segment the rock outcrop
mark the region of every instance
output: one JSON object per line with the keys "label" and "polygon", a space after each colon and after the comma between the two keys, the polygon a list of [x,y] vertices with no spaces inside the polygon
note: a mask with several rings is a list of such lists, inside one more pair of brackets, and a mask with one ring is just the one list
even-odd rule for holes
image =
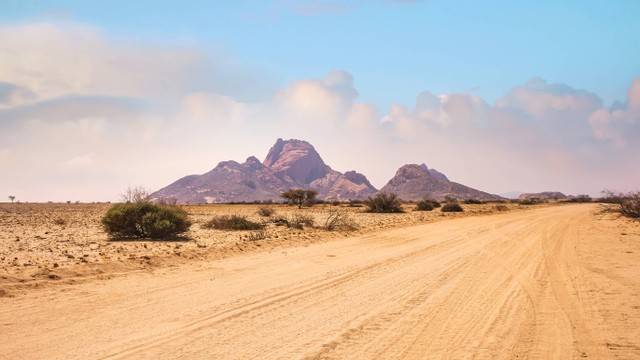
{"label": "rock outcrop", "polygon": [[449,181],[445,175],[435,170],[429,168],[424,164],[419,165],[415,164],[409,164],[401,167],[394,176],[380,191],[396,193],[400,198],[406,201],[416,201],[427,198],[441,201],[448,197],[460,200],[473,199],[486,201],[503,199],[499,196],[480,191],[454,182]]}

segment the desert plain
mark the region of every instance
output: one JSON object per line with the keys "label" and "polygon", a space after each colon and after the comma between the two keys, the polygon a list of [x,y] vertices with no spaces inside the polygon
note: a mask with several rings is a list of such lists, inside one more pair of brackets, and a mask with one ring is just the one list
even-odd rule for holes
{"label": "desert plain", "polygon": [[[506,211],[497,211],[495,204],[464,205],[464,213],[418,212],[407,205],[405,214],[369,214],[357,207],[322,205],[300,209],[284,205],[271,205],[279,216],[287,218],[303,215],[313,218],[316,226],[297,229],[279,226],[256,213],[260,205],[184,205],[194,224],[184,238],[170,241],[109,239],[99,221],[111,204],[4,204],[0,204],[0,359],[182,358],[187,359],[572,359],[640,359],[640,223],[601,212],[599,204],[551,204],[531,206],[508,204]],[[206,229],[202,226],[212,215],[239,214],[268,224],[264,231],[225,231]],[[329,231],[321,228],[330,213],[340,211],[358,226],[357,230]]]}

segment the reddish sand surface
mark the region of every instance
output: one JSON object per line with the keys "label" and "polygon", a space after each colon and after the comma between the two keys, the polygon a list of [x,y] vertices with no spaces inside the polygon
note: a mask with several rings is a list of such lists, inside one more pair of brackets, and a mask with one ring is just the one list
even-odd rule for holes
{"label": "reddish sand surface", "polygon": [[[172,358],[197,359],[372,359],[518,359],[640,359],[640,223],[599,213],[597,204],[585,204],[539,207],[501,212],[492,211],[492,205],[473,206],[461,215],[410,212],[391,216],[366,214],[347,208],[361,228],[356,232],[343,233],[314,229],[300,231],[270,227],[264,240],[248,240],[249,234],[207,231],[198,227],[211,214],[208,206],[187,208],[196,223],[187,242],[110,241],[98,226],[107,205],[79,205],[56,212],[32,205],[31,214],[25,215],[26,204],[1,206],[0,302],[0,359]],[[312,210],[320,223],[328,208]],[[214,211],[235,212],[242,208],[226,206]],[[65,225],[55,217],[65,214]],[[276,210],[284,213],[293,209],[282,207]],[[248,214],[257,208],[243,207]]]}

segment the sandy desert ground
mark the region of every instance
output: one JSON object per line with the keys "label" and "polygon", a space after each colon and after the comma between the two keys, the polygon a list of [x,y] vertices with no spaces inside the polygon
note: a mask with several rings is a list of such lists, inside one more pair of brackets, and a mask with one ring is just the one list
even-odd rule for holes
{"label": "sandy desert ground", "polygon": [[[212,207],[188,207],[196,223],[187,242],[110,242],[97,223],[105,205],[73,205],[73,210],[52,203],[47,211],[38,206],[19,208],[15,205],[2,205],[0,328],[0,358],[15,359],[81,358],[324,359],[516,359],[640,359],[640,223],[597,213],[596,204],[584,204],[526,208],[497,213],[488,205],[470,207],[463,215],[411,212],[404,214],[375,216],[348,209],[362,228],[356,233],[337,233],[316,229],[300,231],[271,228],[267,240],[247,240],[246,235],[201,229],[199,225],[211,216]],[[251,211],[256,208],[227,206],[214,211]],[[312,209],[320,219],[325,211],[320,207]],[[62,214],[67,216],[64,226],[56,218]],[[277,208],[281,213],[295,209]]]}
{"label": "sandy desert ground", "polygon": [[[26,289],[59,284],[67,284],[106,278],[133,271],[148,271],[160,267],[173,266],[196,260],[208,260],[224,258],[245,252],[266,251],[289,246],[305,246],[315,242],[347,237],[379,230],[448,219],[496,212],[495,205],[464,205],[465,213],[420,212],[412,211],[414,205],[405,204],[405,214],[366,214],[361,207],[321,205],[300,209],[294,206],[276,204],[272,205],[191,205],[183,206],[194,224],[186,235],[186,241],[113,240],[103,231],[100,220],[111,204],[23,203],[0,203],[0,294],[11,296],[23,293]],[[264,233],[265,239],[255,241],[250,238],[258,232],[246,231],[224,231],[202,228],[203,224],[216,215],[234,215],[244,215],[252,221],[268,223]],[[274,217],[290,218],[297,215],[311,216],[317,225],[300,230],[274,225],[269,219],[258,215],[257,210],[264,206],[275,209]],[[326,231],[321,228],[331,211],[339,211],[347,214],[358,227],[358,231]],[[526,210],[530,207],[508,204],[510,211]]]}

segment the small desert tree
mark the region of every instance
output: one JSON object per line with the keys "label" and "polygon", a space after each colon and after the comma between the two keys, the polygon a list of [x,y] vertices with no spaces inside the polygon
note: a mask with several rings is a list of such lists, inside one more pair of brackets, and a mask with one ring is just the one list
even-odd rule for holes
{"label": "small desert tree", "polygon": [[7,197],[9,198],[9,200],[13,203],[15,199],[15,196],[11,195]]}
{"label": "small desert tree", "polygon": [[302,208],[302,206],[311,206],[315,204],[318,193],[317,191],[308,189],[289,189],[279,195],[290,203],[298,206],[298,208]]}

